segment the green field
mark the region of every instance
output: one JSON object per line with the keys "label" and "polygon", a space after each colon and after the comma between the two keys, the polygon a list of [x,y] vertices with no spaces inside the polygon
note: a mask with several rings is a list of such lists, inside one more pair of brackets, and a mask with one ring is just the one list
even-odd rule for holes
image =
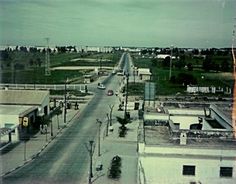
{"label": "green field", "polygon": [[[161,64],[162,60],[160,59],[156,60],[155,67],[153,64],[153,59],[147,58],[136,57],[133,59],[135,67],[142,68],[150,68],[152,75],[152,79],[151,81],[156,83],[156,95],[174,95],[178,93],[185,95],[187,87],[183,83],[179,83],[178,80],[174,81],[169,81],[169,67],[163,67]],[[232,73],[228,72],[219,72],[213,71],[207,72],[203,70],[200,66],[202,65],[202,59],[198,59],[189,57],[186,57],[186,63],[190,62],[193,66],[192,72],[185,68],[180,69],[175,67],[172,68],[172,78],[178,79],[179,75],[190,75],[195,79],[197,86],[204,86],[227,87],[232,87],[234,83]],[[216,56],[212,58],[214,58],[214,62],[220,63],[224,60],[230,59],[230,56]],[[173,60],[173,63],[178,61]]]}
{"label": "green field", "polygon": [[[55,84],[64,83],[65,79],[68,78],[70,83],[79,83],[83,82],[83,75],[88,74],[92,71],[90,70],[52,70],[50,76],[45,76],[45,70],[44,66],[45,58],[45,54],[38,52],[33,53],[29,52],[15,51],[11,51],[7,60],[1,60],[1,74],[0,83],[27,83],[36,84],[40,83],[42,84],[53,83]],[[50,53],[50,67],[52,68],[58,66],[111,66],[109,67],[115,66],[118,62],[121,56],[121,52],[117,52],[113,53],[77,53]],[[76,59],[78,58],[82,59],[78,61],[71,61],[72,59]],[[91,61],[88,59],[94,59]]]}

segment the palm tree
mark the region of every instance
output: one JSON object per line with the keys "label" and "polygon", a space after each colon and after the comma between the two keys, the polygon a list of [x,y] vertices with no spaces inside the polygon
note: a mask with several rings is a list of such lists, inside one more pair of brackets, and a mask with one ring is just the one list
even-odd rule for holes
{"label": "palm tree", "polygon": [[119,136],[121,137],[125,137],[125,135],[127,131],[127,129],[126,124],[130,123],[130,120],[127,118],[116,117],[118,122],[122,125],[119,127]]}

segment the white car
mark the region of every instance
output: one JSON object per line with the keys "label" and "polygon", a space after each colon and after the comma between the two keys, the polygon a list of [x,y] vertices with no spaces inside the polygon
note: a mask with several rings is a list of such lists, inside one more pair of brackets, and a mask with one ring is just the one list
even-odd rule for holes
{"label": "white car", "polygon": [[107,88],[101,83],[98,83],[98,84],[97,88],[100,89],[104,90],[105,89]]}

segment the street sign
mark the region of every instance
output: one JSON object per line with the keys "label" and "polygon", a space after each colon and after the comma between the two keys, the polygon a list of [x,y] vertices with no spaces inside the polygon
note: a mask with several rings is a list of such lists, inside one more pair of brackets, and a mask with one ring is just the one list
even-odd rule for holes
{"label": "street sign", "polygon": [[147,101],[154,101],[155,99],[155,83],[151,82],[146,82],[145,85],[144,100]]}

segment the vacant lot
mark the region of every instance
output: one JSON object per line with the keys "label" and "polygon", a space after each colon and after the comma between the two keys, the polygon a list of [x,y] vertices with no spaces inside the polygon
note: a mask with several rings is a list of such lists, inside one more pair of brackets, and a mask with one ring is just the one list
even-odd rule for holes
{"label": "vacant lot", "polygon": [[[92,71],[91,69],[73,70],[52,70],[50,76],[45,76],[45,54],[40,52],[35,52],[9,51],[8,56],[3,61],[2,57],[0,61],[1,65],[1,74],[0,83],[28,83],[35,84],[40,83],[44,84],[49,83],[56,83],[54,84],[64,83],[65,79],[68,78],[70,82],[79,83],[83,82],[83,75],[88,74]],[[114,53],[50,53],[50,68],[61,66],[96,66],[103,67],[107,66],[112,67],[118,63],[121,53],[118,52]]]}

